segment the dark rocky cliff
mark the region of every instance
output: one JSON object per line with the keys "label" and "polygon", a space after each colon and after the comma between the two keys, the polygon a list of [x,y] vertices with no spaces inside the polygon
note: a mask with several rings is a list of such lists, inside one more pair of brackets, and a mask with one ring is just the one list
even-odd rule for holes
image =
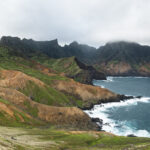
{"label": "dark rocky cliff", "polygon": [[82,71],[75,75],[73,78],[80,78],[81,82],[81,83],[92,84],[92,80],[94,79],[99,80],[106,80],[106,77],[104,73],[98,71],[92,66],[87,66],[80,61],[75,57],[74,59],[77,64]]}

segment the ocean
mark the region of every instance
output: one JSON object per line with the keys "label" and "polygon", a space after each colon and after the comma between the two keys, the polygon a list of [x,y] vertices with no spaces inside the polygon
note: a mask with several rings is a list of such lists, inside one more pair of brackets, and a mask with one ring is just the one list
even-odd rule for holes
{"label": "ocean", "polygon": [[[136,97],[135,98],[128,100],[121,102],[116,102],[103,104],[99,105],[95,105],[93,109],[92,110],[84,111],[90,116],[99,118],[103,120],[103,125],[102,130],[113,133],[117,135],[126,136],[132,134],[136,136],[143,137],[150,137],[150,78],[146,77],[107,77],[107,80],[94,80],[93,83],[94,85],[99,86],[103,88],[106,88],[116,93],[121,94],[128,95]],[[140,98],[136,98],[138,96],[143,96]]]}

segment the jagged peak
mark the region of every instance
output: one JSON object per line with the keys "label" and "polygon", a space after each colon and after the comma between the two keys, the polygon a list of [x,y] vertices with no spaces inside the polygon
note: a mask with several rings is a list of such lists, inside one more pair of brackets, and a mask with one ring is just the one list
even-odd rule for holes
{"label": "jagged peak", "polygon": [[20,42],[22,40],[18,37],[6,36],[2,36],[0,40],[1,43],[5,43],[16,42]]}
{"label": "jagged peak", "polygon": [[58,39],[57,38],[53,40],[48,41],[56,45],[58,45]]}
{"label": "jagged peak", "polygon": [[76,41],[72,41],[74,42],[70,43],[70,46],[78,46],[80,44]]}

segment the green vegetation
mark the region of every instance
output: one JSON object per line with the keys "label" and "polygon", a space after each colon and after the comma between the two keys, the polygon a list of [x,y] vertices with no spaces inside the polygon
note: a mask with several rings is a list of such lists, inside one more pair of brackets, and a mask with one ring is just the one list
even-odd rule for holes
{"label": "green vegetation", "polygon": [[145,68],[150,71],[150,66],[145,65]]}
{"label": "green vegetation", "polygon": [[[8,58],[4,58],[0,59],[0,69],[15,70],[20,71],[28,75],[38,79],[44,82],[46,85],[47,86],[43,87],[37,85],[32,82],[31,81],[26,84],[26,87],[17,89],[18,90],[24,94],[29,97],[34,101],[44,104],[56,106],[77,106],[81,107],[83,102],[81,100],[77,100],[75,96],[66,94],[55,89],[50,85],[54,85],[53,81],[58,80],[63,80],[67,81],[69,80],[67,77],[63,76],[61,76],[57,74],[53,76],[48,76],[48,75],[41,72],[37,69],[36,68],[30,60],[26,60],[20,57],[13,57],[9,59]],[[70,58],[70,61],[74,59],[73,57]],[[80,80],[80,78],[78,79],[77,77],[76,81]],[[64,59],[65,62],[67,62],[67,59]],[[73,61],[74,63],[75,65],[75,61]],[[62,66],[59,67],[62,68]],[[50,58],[49,61],[51,60]]]}
{"label": "green vegetation", "polygon": [[68,78],[61,76],[57,75],[53,76],[49,76],[43,73],[39,70],[35,68],[33,63],[29,60],[26,60],[20,57],[13,57],[11,58],[0,58],[0,68],[2,69],[15,70],[20,71],[28,75],[36,78],[46,83],[47,84],[51,84],[53,80],[68,80]]}
{"label": "green vegetation", "polygon": [[[11,107],[14,105],[12,104],[6,100],[4,100],[0,98],[0,102],[5,104],[7,107],[9,112],[9,108],[13,113],[13,117],[11,116],[3,110],[0,109],[0,125],[3,126],[18,127],[28,127],[37,126],[46,125],[43,122],[32,118],[27,117],[27,114],[26,116],[25,112],[17,110],[17,109],[14,108],[16,107]],[[37,108],[34,108],[30,109],[32,112],[33,117],[35,113],[36,115],[37,113]],[[31,106],[29,105],[27,106],[31,108]]]}
{"label": "green vegetation", "polygon": [[[48,150],[130,150],[149,150],[150,148],[150,139],[148,138],[142,138],[132,137],[134,138],[128,137],[122,137],[114,136],[110,134],[102,132],[84,132],[78,133],[78,131],[73,133],[66,131],[61,131],[54,129],[56,128],[50,127],[52,128],[44,129],[36,129],[38,128],[30,129],[25,129],[9,128],[10,129],[4,128],[8,133],[8,135],[15,136],[16,140],[10,139],[5,139],[1,139],[1,141],[7,141],[2,145],[5,146],[9,146],[9,143],[11,143],[11,147],[14,147],[14,149],[19,150],[23,149],[24,150],[33,150],[31,149],[37,150],[41,149]],[[0,134],[0,135],[4,135],[3,134],[1,129]],[[38,143],[38,145],[33,145],[33,143]],[[24,138],[24,141],[21,141],[22,138]],[[0,143],[0,147],[1,145],[3,143]]]}
{"label": "green vegetation", "polygon": [[10,102],[6,100],[4,100],[1,98],[0,97],[0,102],[1,102],[7,105],[8,104],[10,104]]}
{"label": "green vegetation", "polygon": [[48,105],[59,106],[69,106],[69,100],[64,94],[59,92],[53,88],[49,87],[51,86],[45,85],[44,87],[36,85],[34,82],[30,81],[29,81],[26,86],[26,87],[22,88],[24,89],[19,89],[19,91],[20,91],[26,95],[27,96],[31,98],[32,100],[37,102],[40,103]]}
{"label": "green vegetation", "polygon": [[38,117],[38,108],[36,106],[32,107],[30,103],[31,102],[25,101],[24,104],[26,108],[28,113],[34,117]]}
{"label": "green vegetation", "polygon": [[59,106],[73,106],[69,99],[69,96],[59,91],[52,88],[53,81],[58,80],[63,80],[67,81],[70,80],[66,77],[57,75],[52,76],[48,76],[48,75],[41,72],[35,68],[34,67],[30,61],[19,57],[13,57],[9,59],[7,58],[0,59],[0,69],[15,70],[20,71],[28,75],[36,78],[44,82],[46,85],[45,87],[41,87],[37,85],[32,82],[28,82],[25,88],[21,89],[18,89],[19,91],[23,93],[27,96],[32,97],[34,101],[45,104]]}
{"label": "green vegetation", "polygon": [[40,63],[41,63],[46,66],[49,67],[54,70],[60,73],[63,72],[67,74],[69,76],[73,76],[79,73],[81,70],[77,64],[75,60],[75,57],[62,58],[58,59],[39,59],[39,57],[37,58],[38,57],[33,57],[35,58],[31,58],[33,59]]}
{"label": "green vegetation", "polygon": [[112,64],[117,65],[120,61],[117,60],[113,60],[109,62],[108,65]]}

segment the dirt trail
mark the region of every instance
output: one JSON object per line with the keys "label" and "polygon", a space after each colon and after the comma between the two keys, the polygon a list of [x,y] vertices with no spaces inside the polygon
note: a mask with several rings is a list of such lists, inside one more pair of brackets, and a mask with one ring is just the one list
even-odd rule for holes
{"label": "dirt trail", "polygon": [[[19,150],[25,148],[23,149],[32,150],[37,148],[40,149],[46,149],[58,145],[55,142],[47,139],[48,140],[42,140],[43,135],[30,134],[28,131],[28,129],[19,128],[3,127],[0,126],[0,150],[12,150],[16,149]],[[30,128],[29,130],[31,130]]]}

